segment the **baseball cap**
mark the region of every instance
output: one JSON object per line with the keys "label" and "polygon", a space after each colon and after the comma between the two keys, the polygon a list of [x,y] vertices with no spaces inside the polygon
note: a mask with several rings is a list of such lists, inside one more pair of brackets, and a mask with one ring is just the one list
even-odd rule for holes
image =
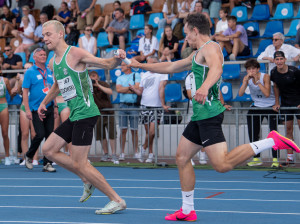
{"label": "baseball cap", "polygon": [[283,51],[276,51],[274,54],[274,59],[277,57],[281,57],[285,58],[285,55]]}

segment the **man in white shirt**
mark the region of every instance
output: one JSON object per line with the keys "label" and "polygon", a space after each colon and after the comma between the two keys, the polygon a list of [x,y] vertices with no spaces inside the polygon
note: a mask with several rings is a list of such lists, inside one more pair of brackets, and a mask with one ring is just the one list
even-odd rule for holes
{"label": "man in white shirt", "polygon": [[[153,73],[148,71],[141,75],[141,81],[138,89],[133,86],[130,86],[130,89],[138,95],[142,95],[141,102],[141,108],[146,110],[141,111],[140,118],[141,123],[144,124],[146,133],[145,138],[144,144],[140,147],[141,158],[145,153],[148,147],[149,149],[149,153],[148,157],[145,162],[148,163],[152,163],[154,158],[153,153],[153,142],[155,135],[155,123],[156,121],[158,126],[163,112],[160,108],[163,107],[167,112],[169,107],[165,105],[165,87],[167,83],[168,78],[168,74],[163,74]],[[158,63],[158,58],[154,56],[147,57],[147,63]],[[155,110],[157,110],[157,115],[155,118]]]}
{"label": "man in white shirt", "polygon": [[[269,66],[269,71],[270,71],[277,65],[275,65],[273,56],[276,51],[280,51],[284,52],[286,59],[292,59],[296,62],[297,61],[299,61],[300,55],[300,49],[288,44],[284,44],[284,36],[282,33],[278,32],[273,34],[273,44],[269,45],[258,57],[257,60],[268,60],[270,61]],[[292,62],[287,62],[288,65],[292,65],[294,63]]]}

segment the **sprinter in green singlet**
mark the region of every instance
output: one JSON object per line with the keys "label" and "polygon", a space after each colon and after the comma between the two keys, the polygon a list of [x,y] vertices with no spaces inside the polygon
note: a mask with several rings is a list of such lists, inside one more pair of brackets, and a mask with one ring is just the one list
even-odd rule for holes
{"label": "sprinter in green singlet", "polygon": [[[91,165],[88,161],[88,154],[91,146],[93,135],[93,129],[100,114],[98,108],[95,104],[91,90],[92,84],[87,71],[87,65],[107,69],[112,69],[116,67],[121,63],[121,59],[125,58],[126,54],[123,50],[119,50],[120,56],[108,59],[97,58],[83,49],[67,45],[64,40],[65,32],[63,25],[54,19],[43,24],[43,34],[45,43],[49,50],[53,50],[55,55],[50,61],[49,65],[54,73],[55,82],[39,107],[38,112],[40,119],[44,119],[44,113],[46,109],[45,105],[56,97],[60,92],[70,109],[70,117],[64,122],[49,136],[42,149],[45,156],[55,162],[59,165],[78,175],[84,183],[84,193],[79,202],[83,202],[88,199],[96,188],[103,192],[111,201],[102,209],[96,210],[96,214],[112,214],[118,211],[126,209],[126,204],[107,182],[100,172]],[[70,142],[72,143],[71,150],[72,152],[70,156],[60,151],[61,148]]]}
{"label": "sprinter in green singlet", "polygon": [[224,61],[222,52],[218,44],[210,40],[210,32],[209,23],[205,16],[201,14],[188,14],[184,28],[186,35],[186,39],[191,47],[198,50],[185,59],[173,62],[165,62],[153,64],[141,64],[132,59],[131,66],[157,73],[162,73],[169,74],[192,69],[194,76],[192,80],[193,114],[190,122],[185,129],[181,138],[177,149],[176,160],[179,172],[182,192],[182,207],[173,214],[167,215],[164,219],[174,221],[178,220],[183,221],[197,221],[197,216],[194,209],[194,197],[195,175],[191,161],[191,159],[203,146],[214,169],[219,172],[226,172],[258,153],[272,147],[275,149],[285,149],[290,148],[300,153],[299,147],[295,143],[273,131],[269,134],[267,139],[248,144],[241,145],[233,149],[228,153],[227,146],[222,130],[223,112],[225,109],[219,100],[219,88],[221,80],[222,69]]}

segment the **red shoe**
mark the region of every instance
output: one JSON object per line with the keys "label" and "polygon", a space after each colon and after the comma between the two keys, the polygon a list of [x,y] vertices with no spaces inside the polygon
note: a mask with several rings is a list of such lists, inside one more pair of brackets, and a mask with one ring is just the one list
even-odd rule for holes
{"label": "red shoe", "polygon": [[195,221],[197,220],[197,216],[195,210],[192,211],[188,214],[187,215],[182,213],[182,208],[179,208],[181,209],[177,211],[173,214],[167,214],[167,216],[165,216],[165,220],[174,221]]}
{"label": "red shoe", "polygon": [[274,140],[275,144],[273,147],[274,150],[291,149],[296,152],[299,153],[300,153],[300,148],[291,140],[281,135],[277,132],[276,131],[272,131],[268,134],[267,138],[272,138]]}

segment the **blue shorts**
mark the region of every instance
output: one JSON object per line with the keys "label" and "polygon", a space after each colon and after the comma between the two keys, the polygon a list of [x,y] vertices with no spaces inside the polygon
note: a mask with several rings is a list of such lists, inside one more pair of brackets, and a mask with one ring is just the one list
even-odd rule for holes
{"label": "blue shorts", "polygon": [[[135,111],[131,110],[129,111],[125,111],[121,110],[123,111],[119,111],[119,125],[120,129],[127,129],[128,127],[128,122],[129,120],[131,130],[138,130],[138,129],[139,111]],[[133,104],[130,104],[120,103],[120,109],[130,108],[129,109],[133,108],[137,108],[139,107]]]}
{"label": "blue shorts", "polygon": [[221,8],[221,4],[223,3],[219,2],[212,1],[210,4],[209,9],[209,14],[210,18],[219,18],[219,12]]}

